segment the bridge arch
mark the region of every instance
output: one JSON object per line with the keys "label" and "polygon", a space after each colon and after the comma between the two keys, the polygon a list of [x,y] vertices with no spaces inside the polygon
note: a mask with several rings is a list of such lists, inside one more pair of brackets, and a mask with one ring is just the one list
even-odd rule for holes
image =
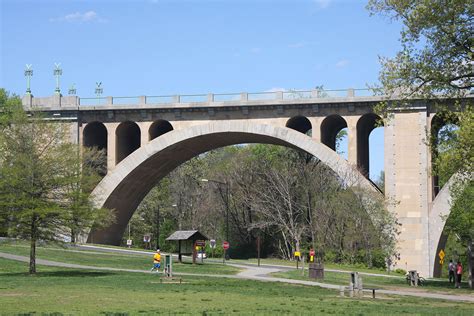
{"label": "bridge arch", "polygon": [[129,121],[125,121],[120,124],[117,128],[115,132],[116,140],[115,154],[116,160],[116,164],[120,163],[124,159],[137,149],[140,147],[141,139],[141,132],[139,126],[135,122]]}
{"label": "bridge arch", "polygon": [[[431,158],[432,162],[431,165],[434,166],[435,161],[437,158],[439,152],[440,136],[440,131],[447,127],[456,125],[459,123],[458,114],[451,112],[441,111],[437,113],[432,117],[430,129],[431,135],[430,134],[432,147],[431,152]],[[433,200],[437,196],[442,188],[438,175],[434,174],[432,176],[432,194]]]}
{"label": "bridge arch", "polygon": [[367,113],[362,116],[358,119],[356,127],[357,131],[357,165],[362,173],[369,177],[370,168],[369,137],[372,131],[378,127],[378,124],[383,124],[381,117],[374,113]]}
{"label": "bridge arch", "polygon": [[280,145],[302,150],[318,158],[340,176],[349,187],[358,185],[374,192],[378,192],[374,186],[352,166],[335,152],[326,146],[297,131],[288,128],[251,123],[247,121],[215,121],[208,124],[195,126],[185,129],[172,131],[151,141],[145,146],[137,150],[125,159],[99,183],[92,194],[96,206],[114,209],[116,213],[116,222],[108,228],[92,232],[89,238],[89,242],[93,238],[94,242],[109,244],[119,244],[125,228],[138,205],[157,182],[178,166],[190,159],[200,154],[216,148],[243,143],[262,143]]}
{"label": "bridge arch", "polygon": [[345,119],[339,115],[334,114],[326,117],[322,122],[320,128],[321,138],[321,142],[330,148],[334,151],[336,150],[336,138],[338,133],[343,129],[349,127]]}
{"label": "bridge arch", "polygon": [[107,145],[108,137],[107,130],[105,126],[102,122],[95,121],[93,122],[87,123],[83,130],[83,147],[96,147],[100,150],[107,149]]}
{"label": "bridge arch", "polygon": [[151,125],[148,130],[149,140],[150,141],[164,134],[173,130],[174,129],[170,122],[165,120],[155,120]]}
{"label": "bridge arch", "polygon": [[443,233],[447,217],[448,217],[451,211],[452,201],[452,194],[451,187],[455,182],[460,180],[460,174],[454,174],[438,193],[432,203],[428,221],[430,226],[429,247],[430,270],[436,278],[441,276],[441,266],[439,262],[438,254],[440,250],[445,248],[448,236]]}
{"label": "bridge arch", "polygon": [[310,121],[307,117],[303,116],[294,116],[287,121],[286,126],[287,127],[297,131],[301,133],[306,134],[310,131],[312,130],[312,125]]}

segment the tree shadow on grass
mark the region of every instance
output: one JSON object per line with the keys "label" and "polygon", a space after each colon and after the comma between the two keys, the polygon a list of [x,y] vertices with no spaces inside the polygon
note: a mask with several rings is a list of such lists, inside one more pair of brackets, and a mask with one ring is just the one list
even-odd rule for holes
{"label": "tree shadow on grass", "polygon": [[[455,283],[449,283],[449,281],[448,280],[444,281],[433,281],[427,280],[425,284],[425,286],[428,286],[432,288],[441,289],[455,289],[454,284]],[[468,289],[468,283],[466,282],[462,282],[461,284],[461,288],[464,289]]]}
{"label": "tree shadow on grass", "polygon": [[70,271],[65,270],[63,271],[54,271],[38,272],[34,275],[30,275],[28,272],[8,273],[0,274],[3,277],[15,277],[22,276],[43,277],[99,277],[113,275],[118,274],[114,272],[89,271],[76,271],[78,270]]}

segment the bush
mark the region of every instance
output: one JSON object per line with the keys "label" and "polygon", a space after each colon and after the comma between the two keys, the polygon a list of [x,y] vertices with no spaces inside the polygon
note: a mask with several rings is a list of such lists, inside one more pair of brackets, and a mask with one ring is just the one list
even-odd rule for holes
{"label": "bush", "polygon": [[406,275],[407,272],[403,269],[399,268],[396,268],[398,269],[394,270],[395,273],[403,275]]}

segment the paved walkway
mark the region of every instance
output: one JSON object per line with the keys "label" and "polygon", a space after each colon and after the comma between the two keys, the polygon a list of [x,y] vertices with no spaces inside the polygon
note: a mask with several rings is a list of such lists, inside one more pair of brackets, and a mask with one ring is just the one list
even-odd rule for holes
{"label": "paved walkway", "polygon": [[[281,278],[268,276],[268,274],[275,272],[282,271],[282,269],[274,267],[259,267],[237,264],[228,264],[244,270],[236,275],[192,274],[194,273],[174,273],[175,275],[226,278],[255,280],[269,282],[278,282],[311,286],[316,286],[328,289],[339,290],[342,286],[332,284],[310,281]],[[410,292],[406,291],[380,290],[375,291],[379,294],[397,295],[436,299],[465,302],[470,302],[474,303],[474,296],[466,295],[454,295],[434,293],[424,292]],[[40,259],[36,259],[36,264],[41,265],[81,269],[122,272],[143,273],[154,273],[147,270],[124,269],[120,268],[102,267],[65,263]],[[0,252],[0,257],[3,258],[25,262],[29,262],[29,257],[21,256]],[[369,289],[364,289],[364,292],[373,292]]]}

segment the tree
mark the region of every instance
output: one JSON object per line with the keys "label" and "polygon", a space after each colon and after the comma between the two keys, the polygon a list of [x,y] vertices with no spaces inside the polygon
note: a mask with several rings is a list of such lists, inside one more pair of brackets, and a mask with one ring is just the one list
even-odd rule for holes
{"label": "tree", "polygon": [[403,96],[433,96],[440,93],[445,96],[460,96],[464,95],[474,88],[473,47],[472,25],[474,25],[474,7],[471,0],[369,0],[367,7],[372,14],[387,14],[391,19],[401,21],[403,25],[400,41],[402,48],[394,58],[381,58],[382,68],[379,79],[384,93],[388,95],[399,94]]}
{"label": "tree", "polygon": [[65,176],[67,180],[63,188],[64,196],[64,200],[60,202],[67,211],[67,220],[70,231],[71,242],[76,243],[80,237],[85,235],[89,229],[107,226],[113,222],[114,216],[106,209],[101,209],[95,208],[91,199],[91,193],[101,178],[103,163],[105,156],[104,151],[101,151],[96,148],[80,148],[73,144],[68,150],[69,152],[66,157],[65,168]]}
{"label": "tree", "polygon": [[86,178],[77,145],[69,142],[66,123],[47,121],[35,113],[31,113],[31,118],[18,105],[17,97],[12,97],[17,100],[10,100],[2,104],[2,109],[8,108],[7,115],[2,116],[4,121],[0,135],[0,219],[7,228],[9,236],[24,238],[30,240],[30,261],[29,270],[30,274],[36,273],[36,245],[38,241],[61,241],[73,231],[78,232],[93,221],[100,220],[108,216],[97,217],[97,214],[105,214],[96,210],[85,196],[89,188],[84,182]]}

